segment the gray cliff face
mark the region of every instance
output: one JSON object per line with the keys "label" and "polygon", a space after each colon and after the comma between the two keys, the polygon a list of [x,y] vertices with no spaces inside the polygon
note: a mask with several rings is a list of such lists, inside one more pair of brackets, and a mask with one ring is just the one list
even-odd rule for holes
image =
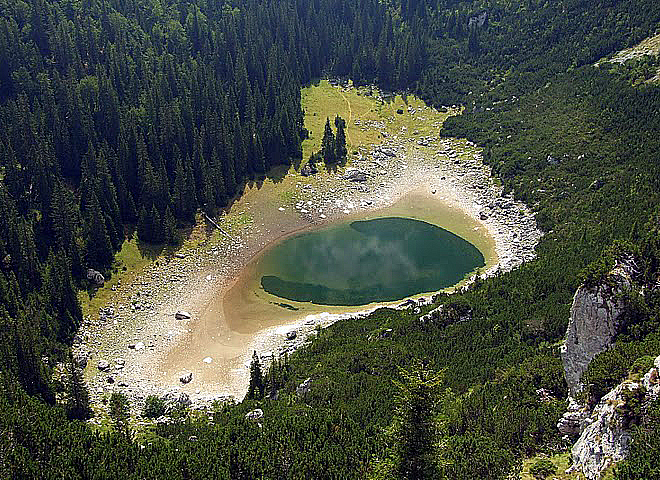
{"label": "gray cliff face", "polygon": [[590,288],[583,285],[576,291],[571,309],[565,343],[561,350],[565,375],[569,388],[569,408],[557,424],[561,433],[580,436],[571,451],[573,461],[569,472],[582,472],[588,480],[598,480],[604,469],[624,458],[627,453],[631,440],[629,425],[632,413],[628,403],[631,398],[636,398],[645,404],[658,396],[660,392],[660,382],[658,372],[660,368],[660,356],[655,359],[654,366],[640,381],[624,381],[603,397],[592,410],[576,400],[584,386],[581,379],[589,364],[596,355],[608,349],[613,343],[622,326],[623,314],[626,307],[621,294],[633,288],[632,281],[636,274],[634,258],[619,258],[615,267],[601,284]]}
{"label": "gray cliff face", "polygon": [[584,286],[579,287],[574,296],[565,342],[561,349],[561,357],[563,362],[566,380],[568,384],[570,397],[574,398],[582,390],[583,386],[580,381],[590,362],[596,355],[608,349],[617,335],[625,305],[618,294],[630,288],[633,269],[627,264],[619,263],[608,276],[608,282],[602,284],[592,288]]}
{"label": "gray cliff face", "polygon": [[602,471],[611,465],[625,458],[631,441],[631,436],[627,427],[626,416],[626,403],[631,396],[638,395],[643,398],[645,404],[656,399],[660,393],[660,382],[658,374],[660,367],[660,355],[655,360],[653,368],[639,381],[626,381],[620,384],[602,398],[591,414],[584,419],[584,427],[579,438],[571,450],[573,463],[568,472],[582,472],[588,480],[596,480],[600,478]]}

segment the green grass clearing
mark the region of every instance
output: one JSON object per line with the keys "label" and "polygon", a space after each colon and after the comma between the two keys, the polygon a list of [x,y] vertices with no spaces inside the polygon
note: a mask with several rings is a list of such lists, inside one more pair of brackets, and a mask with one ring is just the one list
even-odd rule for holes
{"label": "green grass clearing", "polygon": [[148,265],[166,252],[171,251],[172,247],[155,246],[142,243],[137,238],[137,234],[133,233],[131,237],[125,240],[120,251],[116,254],[110,277],[100,289],[79,292],[79,299],[84,316],[97,314],[100,308],[107,304],[114,291],[113,287],[117,288],[120,284],[127,285]]}

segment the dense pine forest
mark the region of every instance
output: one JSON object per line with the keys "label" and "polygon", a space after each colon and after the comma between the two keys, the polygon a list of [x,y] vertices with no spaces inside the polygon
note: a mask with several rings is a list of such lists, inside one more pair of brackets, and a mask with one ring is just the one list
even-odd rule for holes
{"label": "dense pine forest", "polygon": [[[0,0],[0,380],[0,477],[9,478],[507,478],[523,457],[567,448],[555,426],[566,405],[566,387],[557,348],[565,332],[572,295],[587,273],[611,267],[613,244],[634,253],[647,285],[657,285],[660,272],[660,87],[639,81],[640,68],[593,63],[654,33],[660,24],[660,4],[654,0],[472,0],[253,0],[225,2],[214,0]],[[70,343],[83,318],[76,292],[88,287],[87,269],[107,273],[126,236],[136,231],[143,243],[176,243],[199,209],[212,215],[228,205],[244,184],[267,175],[278,165],[299,165],[305,136],[299,88],[324,75],[352,78],[355,83],[415,92],[432,105],[461,104],[465,113],[447,120],[441,134],[474,140],[505,187],[533,208],[545,235],[537,249],[537,259],[512,272],[476,282],[464,294],[441,297],[445,314],[425,324],[409,311],[379,310],[368,317],[334,324],[302,350],[275,363],[243,403],[218,407],[212,416],[177,412],[177,423],[159,425],[138,438],[126,427],[125,405],[115,397],[112,431],[102,433],[80,420],[90,415],[83,404],[56,405],[51,371],[57,362],[69,363]],[[611,351],[598,357],[590,369],[591,394],[598,399],[624,377],[639,357],[660,354],[660,291],[657,287],[637,302],[628,329]],[[635,428],[636,443],[616,478],[657,478],[660,446],[657,408]],[[79,375],[72,366],[69,390],[84,398]],[[257,406],[267,413],[259,426],[244,415]],[[297,385],[311,377],[314,385],[305,395],[296,394]],[[549,402],[538,399],[541,387],[551,393]]]}

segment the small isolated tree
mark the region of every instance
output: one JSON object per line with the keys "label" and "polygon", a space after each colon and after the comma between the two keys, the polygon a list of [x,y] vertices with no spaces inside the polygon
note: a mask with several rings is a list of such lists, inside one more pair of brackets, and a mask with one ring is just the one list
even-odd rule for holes
{"label": "small isolated tree", "polygon": [[82,371],[75,362],[72,356],[70,355],[67,363],[68,377],[68,396],[66,406],[67,415],[69,419],[87,420],[91,417],[93,413],[90,407],[89,400],[89,395],[85,384],[83,380]]}
{"label": "small isolated tree", "polygon": [[253,353],[250,369],[250,381],[247,395],[246,396],[247,399],[263,399],[265,387],[263,375],[259,357],[255,349]]}
{"label": "small isolated tree", "polygon": [[112,421],[114,430],[117,432],[128,436],[129,430],[129,406],[127,397],[123,394],[115,391],[110,397],[109,414]]}

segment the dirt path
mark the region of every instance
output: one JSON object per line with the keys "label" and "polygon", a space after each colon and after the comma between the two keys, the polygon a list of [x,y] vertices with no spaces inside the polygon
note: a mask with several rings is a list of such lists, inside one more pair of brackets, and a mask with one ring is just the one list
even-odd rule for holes
{"label": "dirt path", "polygon": [[[351,105],[350,101],[349,101],[341,90],[339,90],[339,92],[341,96],[347,104],[348,108],[349,114],[347,122],[347,126],[351,124],[352,120],[352,112]],[[346,130],[346,135],[347,141],[350,145],[351,143],[350,135],[348,130],[348,127]]]}

